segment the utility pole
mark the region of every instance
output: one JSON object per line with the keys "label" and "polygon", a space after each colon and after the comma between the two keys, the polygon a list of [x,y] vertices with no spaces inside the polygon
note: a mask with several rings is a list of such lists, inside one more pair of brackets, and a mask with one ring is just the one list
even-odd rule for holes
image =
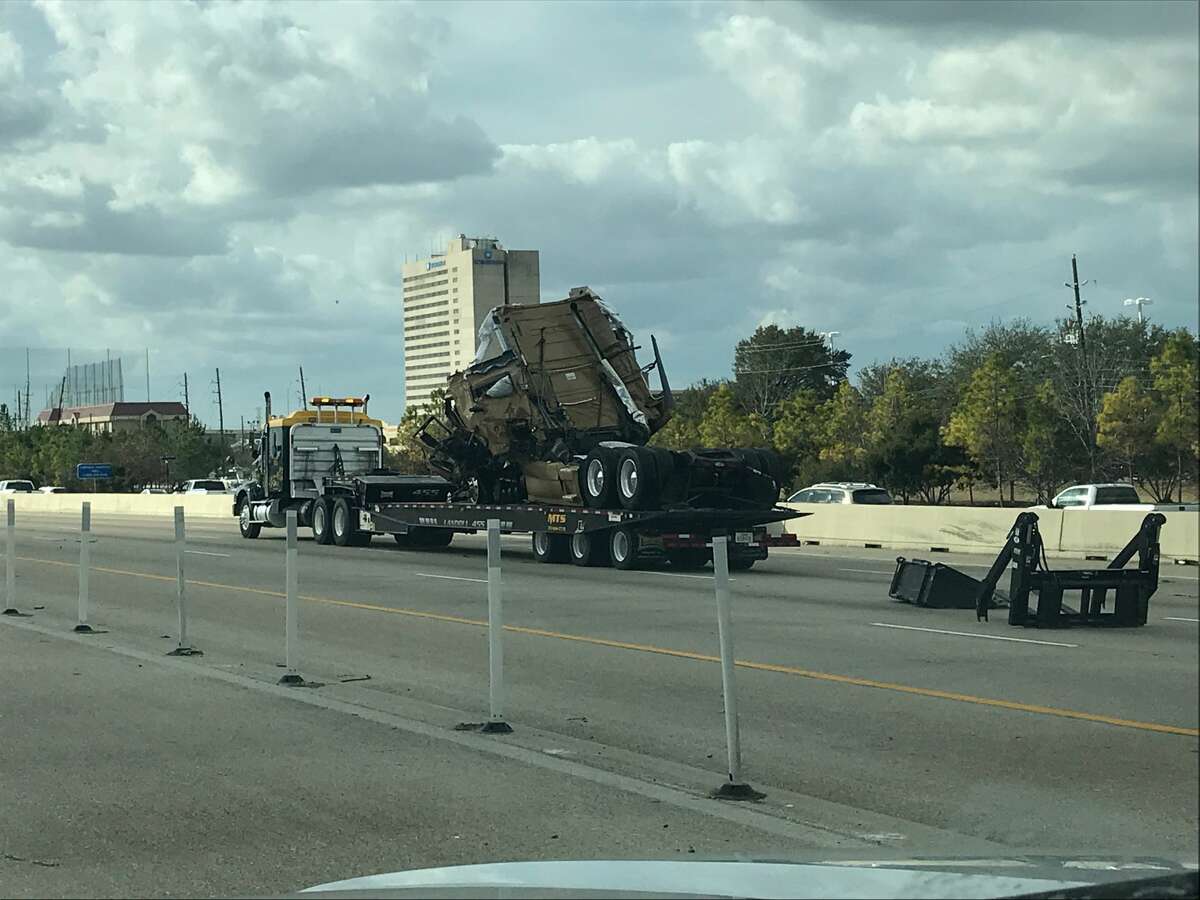
{"label": "utility pole", "polygon": [[30,351],[28,347],[26,349],[26,375],[25,392],[24,415],[23,424],[26,429],[30,427],[30,416],[29,412],[30,398]]}
{"label": "utility pole", "polygon": [[185,409],[187,416],[187,420],[190,424],[191,420],[190,413],[190,407],[188,381],[188,376],[186,371],[183,376],[184,401]]}
{"label": "utility pole", "polygon": [[307,410],[307,395],[304,376],[303,367],[299,365],[299,372],[301,396],[302,404],[304,409]]}
{"label": "utility pole", "polygon": [[145,369],[146,391],[146,401],[149,403],[151,399],[150,388],[150,358],[149,349],[146,347],[145,354]]}
{"label": "utility pole", "polygon": [[1074,304],[1078,333],[1078,340],[1081,357],[1086,359],[1086,348],[1082,307],[1085,302],[1081,300],[1080,291],[1081,285],[1079,281],[1076,255],[1072,254],[1072,261],[1073,283],[1066,283],[1066,287],[1073,287],[1074,295]]}
{"label": "utility pole", "polygon": [[219,416],[219,422],[220,442],[222,453],[222,463],[225,455],[225,437],[223,425],[223,404],[220,380],[219,367],[216,370],[216,388]]}

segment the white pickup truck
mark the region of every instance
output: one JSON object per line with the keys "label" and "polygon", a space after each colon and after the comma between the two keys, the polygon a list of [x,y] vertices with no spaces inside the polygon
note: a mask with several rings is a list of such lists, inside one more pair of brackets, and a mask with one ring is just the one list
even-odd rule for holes
{"label": "white pickup truck", "polygon": [[1088,484],[1071,486],[1056,495],[1049,504],[1049,508],[1066,509],[1071,508],[1112,510],[1155,511],[1194,511],[1200,508],[1200,503],[1179,503],[1155,504],[1143,502],[1133,485],[1118,483],[1106,484]]}

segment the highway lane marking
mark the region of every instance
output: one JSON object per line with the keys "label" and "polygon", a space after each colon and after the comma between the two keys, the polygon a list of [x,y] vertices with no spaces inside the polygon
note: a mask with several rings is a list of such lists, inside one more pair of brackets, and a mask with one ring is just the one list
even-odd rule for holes
{"label": "highway lane marking", "polygon": [[1068,648],[1078,648],[1077,644],[1043,641],[1039,640],[972,633],[914,626],[885,623],[873,622],[871,626],[897,629],[932,633],[1011,642],[1016,642]]}
{"label": "highway lane marking", "polygon": [[1166,616],[1168,617],[1163,617],[1165,620],[1192,623],[1200,623],[1200,619],[1195,618],[1179,617],[1174,617]]}
{"label": "highway lane marking", "polygon": [[463,581],[479,583],[487,583],[486,579],[473,578],[469,577],[455,576],[427,573],[415,572],[413,574],[423,577],[437,578],[441,579]]}
{"label": "highway lane marking", "polygon": [[209,556],[229,558],[232,554],[207,551],[187,549],[185,553]]}
{"label": "highway lane marking", "polygon": [[[857,686],[1022,712],[1093,722],[1144,731],[1200,738],[1200,729],[1126,719],[1074,710],[985,697],[805,669],[791,666],[735,659],[735,666],[745,669],[791,675],[830,683]],[[703,662],[720,663],[720,657],[696,652],[506,624],[505,631]],[[488,621],[451,615],[314,596],[301,595],[299,599],[330,605],[486,628]],[[281,598],[287,597],[283,592],[243,586],[188,579],[189,585]],[[176,577],[92,566],[91,571],[173,583]],[[77,563],[17,556],[20,561],[77,569]]]}
{"label": "highway lane marking", "polygon": [[[713,576],[709,575],[690,574],[649,570],[643,570],[641,574],[657,575],[664,576],[711,580]],[[732,581],[736,579],[731,578],[728,580]]]}
{"label": "highway lane marking", "polygon": [[881,575],[893,575],[893,570],[872,570],[853,568],[839,568],[838,571],[862,573]]}

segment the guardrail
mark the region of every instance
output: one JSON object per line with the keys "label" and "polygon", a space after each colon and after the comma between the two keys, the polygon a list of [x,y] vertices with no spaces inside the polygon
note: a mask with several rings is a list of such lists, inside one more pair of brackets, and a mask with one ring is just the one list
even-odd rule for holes
{"label": "guardrail", "polygon": [[[1021,509],[919,506],[896,505],[890,506],[788,503],[783,506],[813,514],[784,523],[784,528],[801,542],[823,545],[995,554],[1006,541],[1008,532]],[[1036,509],[1047,555],[1105,560],[1119,552],[1146,515],[1138,510],[1086,510]],[[1164,511],[1167,520],[1161,535],[1161,554],[1164,561],[1200,562],[1200,512]]]}

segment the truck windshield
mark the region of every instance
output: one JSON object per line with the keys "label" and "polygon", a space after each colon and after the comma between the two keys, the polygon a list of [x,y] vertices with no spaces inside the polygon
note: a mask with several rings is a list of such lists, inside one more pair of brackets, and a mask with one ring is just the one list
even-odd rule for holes
{"label": "truck windshield", "polygon": [[1130,486],[1110,486],[1097,488],[1095,504],[1100,505],[1125,504],[1138,504],[1142,502],[1134,487]]}

